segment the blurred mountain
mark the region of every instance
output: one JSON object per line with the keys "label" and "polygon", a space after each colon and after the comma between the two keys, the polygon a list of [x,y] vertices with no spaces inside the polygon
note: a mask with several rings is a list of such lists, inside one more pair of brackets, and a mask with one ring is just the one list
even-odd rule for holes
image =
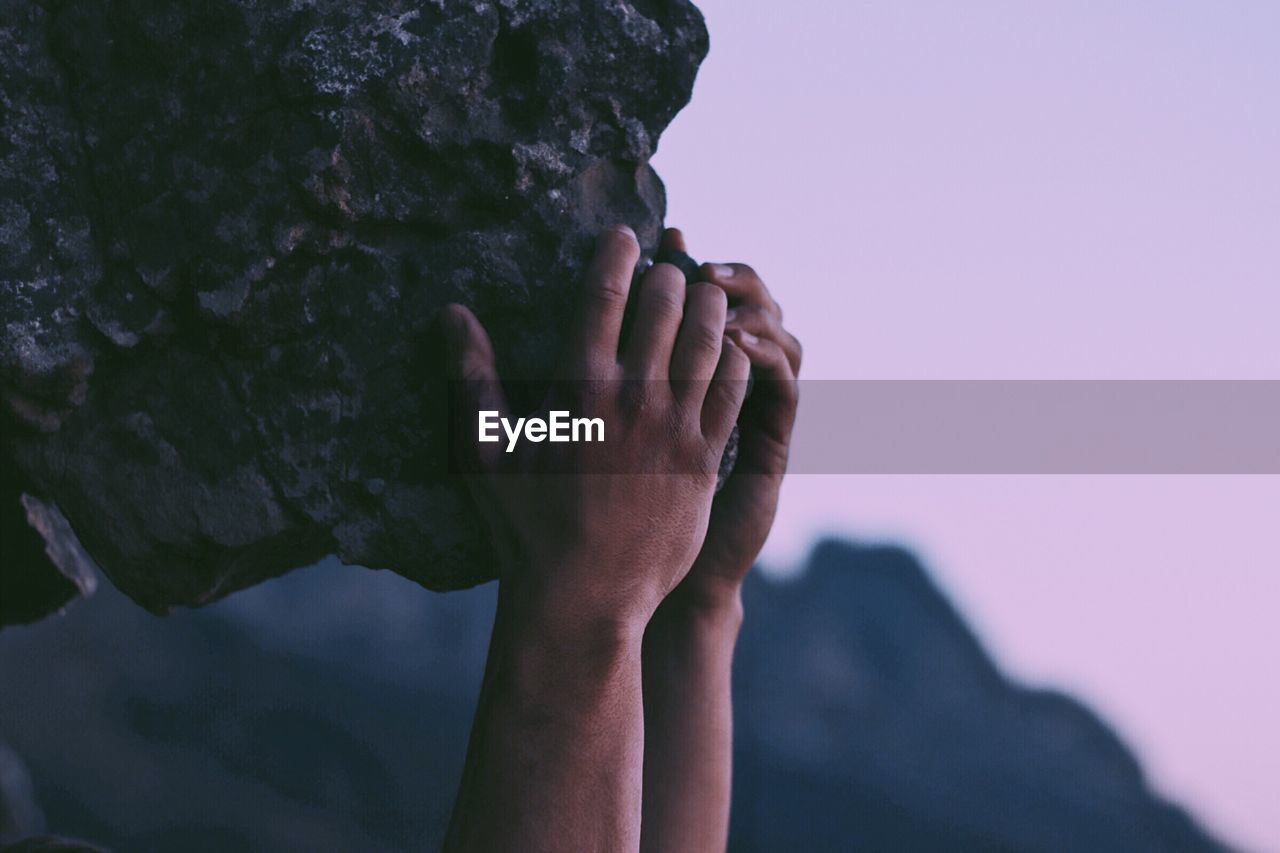
{"label": "blurred mountain", "polygon": [[[447,822],[479,683],[495,595],[493,588],[433,595],[394,575],[323,564],[235,595],[208,608],[157,619],[109,588],[56,619],[0,632],[0,734],[26,762],[50,831],[90,839],[122,851],[342,851],[435,849]],[[912,556],[900,549],[825,543],[815,550],[801,579],[777,583],[754,574],[745,592],[747,617],[736,663],[735,795],[731,847],[734,851],[847,850],[1194,851],[1223,849],[1178,808],[1151,793],[1131,752],[1086,708],[1069,697],[1010,684]]]}
{"label": "blurred mountain", "polygon": [[1058,693],[1021,688],[1004,677],[956,611],[932,583],[914,556],[902,549],[823,543],[812,553],[805,576],[791,584],[772,584],[754,576],[745,593],[747,620],[735,664],[736,761],[732,848],[736,851],[823,850],[1199,851],[1221,849],[1183,811],[1152,794],[1132,753],[1103,722],[1078,701]]}

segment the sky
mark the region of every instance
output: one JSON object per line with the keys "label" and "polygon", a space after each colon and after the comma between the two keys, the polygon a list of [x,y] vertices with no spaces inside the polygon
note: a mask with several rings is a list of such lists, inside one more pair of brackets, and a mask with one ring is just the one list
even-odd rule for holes
{"label": "sky", "polygon": [[[654,163],[669,188],[669,223],[683,227],[699,260],[747,260],[760,270],[805,346],[805,379],[1280,379],[1280,4],[1266,0],[1128,0],[1114,3],[881,0],[703,0],[712,46],[689,105],[664,135]],[[820,532],[907,543],[919,551],[1003,667],[1022,682],[1070,689],[1104,715],[1137,751],[1158,790],[1182,802],[1219,837],[1248,849],[1280,850],[1280,725],[1280,476],[863,476],[801,475],[790,478],[764,563],[775,572],[791,571]]]}

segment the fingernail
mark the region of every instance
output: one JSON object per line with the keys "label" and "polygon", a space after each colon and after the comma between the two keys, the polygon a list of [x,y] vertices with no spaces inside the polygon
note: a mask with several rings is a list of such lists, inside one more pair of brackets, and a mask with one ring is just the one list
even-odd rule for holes
{"label": "fingernail", "polygon": [[629,237],[634,241],[638,242],[638,239],[633,229],[625,224],[618,223],[610,226],[607,230],[612,230]]}
{"label": "fingernail", "polygon": [[736,330],[743,342],[750,344],[755,344],[759,342],[759,337],[744,330]]}
{"label": "fingernail", "polygon": [[734,276],[735,272],[734,268],[730,266],[722,264],[711,264],[710,267],[714,276],[718,278],[730,278]]}
{"label": "fingernail", "polygon": [[727,311],[725,320],[726,324],[730,323],[737,317],[737,311],[734,307],[727,310]]}

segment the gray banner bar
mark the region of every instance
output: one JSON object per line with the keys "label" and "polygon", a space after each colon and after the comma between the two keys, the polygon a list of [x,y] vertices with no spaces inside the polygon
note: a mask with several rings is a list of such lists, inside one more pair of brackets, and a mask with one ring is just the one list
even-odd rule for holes
{"label": "gray banner bar", "polygon": [[801,474],[1280,474],[1280,381],[1106,381],[1096,380],[1060,381],[830,381],[801,381],[801,403],[789,470]]}

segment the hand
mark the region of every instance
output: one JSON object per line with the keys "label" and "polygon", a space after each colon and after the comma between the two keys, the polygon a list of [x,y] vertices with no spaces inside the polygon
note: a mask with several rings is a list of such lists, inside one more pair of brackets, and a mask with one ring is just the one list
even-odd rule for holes
{"label": "hand", "polygon": [[[704,264],[699,270],[705,281],[721,289],[730,298],[725,333],[749,357],[755,377],[754,387],[741,412],[739,455],[735,470],[713,503],[706,539],[692,569],[676,593],[677,602],[716,606],[737,604],[741,582],[759,554],[774,521],[798,403],[798,377],[802,353],[800,342],[782,327],[782,311],[754,270],[745,264]],[[676,229],[667,229],[662,240],[665,248],[687,252],[683,235]]]}
{"label": "hand", "polygon": [[[588,273],[584,296],[559,376],[542,409],[604,420],[604,443],[518,443],[510,453],[505,444],[462,440],[477,473],[468,480],[492,530],[502,561],[499,580],[505,589],[515,589],[556,627],[602,624],[623,625],[640,632],[660,602],[685,576],[701,547],[709,521],[718,463],[741,407],[750,366],[748,352],[762,351],[759,343],[736,344],[723,337],[731,287],[704,283],[687,287],[676,267],[657,263],[639,285],[634,326],[624,351],[618,346],[623,314],[640,248],[631,229],[619,227],[602,232]],[[511,419],[487,334],[469,309],[452,304],[445,315],[453,366],[473,426],[477,410],[491,410]],[[755,322],[742,315],[739,332]]]}

